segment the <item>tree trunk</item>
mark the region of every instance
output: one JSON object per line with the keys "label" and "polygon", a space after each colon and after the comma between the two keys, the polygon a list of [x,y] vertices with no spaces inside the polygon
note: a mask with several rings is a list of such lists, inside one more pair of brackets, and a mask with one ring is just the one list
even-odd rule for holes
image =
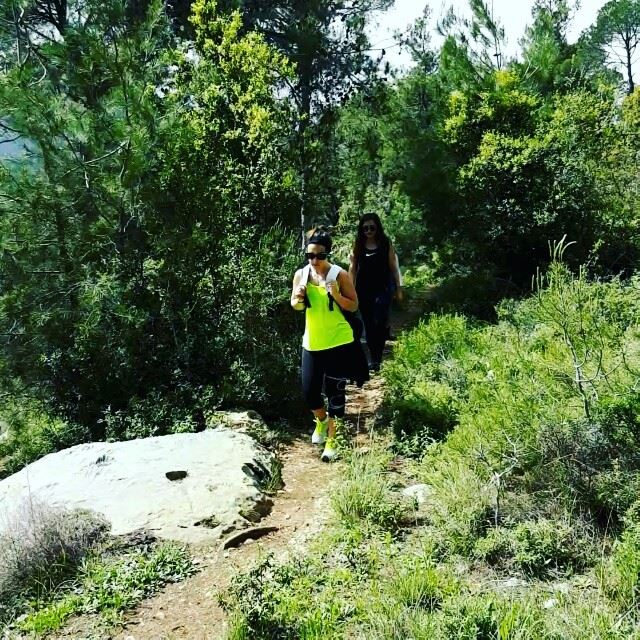
{"label": "tree trunk", "polygon": [[631,95],[634,91],[635,87],[633,79],[632,70],[632,51],[631,44],[630,40],[625,42],[626,58],[626,62],[628,82],[628,94]]}
{"label": "tree trunk", "polygon": [[311,90],[308,82],[302,79],[301,86],[301,96],[299,122],[299,157],[301,176],[301,195],[300,214],[301,236],[301,246],[304,251],[306,244],[306,234],[308,222],[307,218],[308,210],[308,189],[310,169],[307,161],[306,146],[306,132],[309,125],[311,114]]}

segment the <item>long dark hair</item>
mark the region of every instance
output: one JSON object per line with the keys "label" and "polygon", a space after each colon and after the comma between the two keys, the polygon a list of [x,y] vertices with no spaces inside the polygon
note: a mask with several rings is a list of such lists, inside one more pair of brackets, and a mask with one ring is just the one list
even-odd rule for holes
{"label": "long dark hair", "polygon": [[367,222],[374,222],[376,226],[376,231],[375,240],[378,247],[386,257],[388,255],[391,244],[390,240],[384,231],[382,223],[379,217],[376,213],[369,212],[362,215],[359,220],[356,236],[353,247],[353,255],[355,259],[356,272],[358,268],[360,260],[364,253],[366,238],[363,229],[363,225]]}

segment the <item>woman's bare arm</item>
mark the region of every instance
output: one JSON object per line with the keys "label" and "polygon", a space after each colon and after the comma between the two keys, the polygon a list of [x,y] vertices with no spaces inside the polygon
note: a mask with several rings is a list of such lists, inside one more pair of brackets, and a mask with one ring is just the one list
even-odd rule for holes
{"label": "woman's bare arm", "polygon": [[339,291],[334,290],[332,293],[334,299],[340,306],[343,310],[354,312],[358,309],[358,297],[353,283],[349,274],[345,271],[341,270],[338,276],[337,280],[339,287]]}
{"label": "woman's bare arm", "polygon": [[297,270],[293,280],[291,297],[290,302],[293,309],[299,311],[304,310],[305,307],[304,302],[304,298],[306,291],[306,287],[299,284],[302,276],[302,270]]}
{"label": "woman's bare arm", "polygon": [[389,250],[389,267],[394,279],[395,284],[396,288],[396,299],[401,302],[403,298],[402,279],[399,268],[399,261],[396,253],[391,244]]}
{"label": "woman's bare arm", "polygon": [[352,282],[353,283],[355,284],[356,275],[357,271],[356,266],[356,258],[353,252],[350,256],[350,264],[348,272]]}

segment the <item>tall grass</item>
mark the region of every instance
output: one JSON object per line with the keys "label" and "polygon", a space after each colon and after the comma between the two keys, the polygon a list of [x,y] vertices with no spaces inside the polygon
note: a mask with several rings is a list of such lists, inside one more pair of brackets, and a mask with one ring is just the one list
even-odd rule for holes
{"label": "tall grass", "polygon": [[[308,558],[245,578],[251,584],[233,592],[238,638],[319,637],[306,630],[316,617],[308,602],[323,602],[325,636],[398,640],[402,638],[526,640],[628,639],[640,637],[640,501],[635,501],[640,483],[640,280],[589,281],[584,271],[573,275],[557,260],[544,277],[539,277],[529,300],[501,304],[495,325],[478,325],[458,315],[434,316],[400,339],[391,362],[385,366],[385,414],[398,441],[391,448],[414,456],[411,481],[428,484],[428,503],[411,526],[398,509],[398,476],[390,476],[384,453],[348,457],[342,478],[331,499],[337,520],[324,545],[312,549]],[[259,625],[270,619],[269,629]]]}
{"label": "tall grass", "polygon": [[74,575],[81,562],[106,535],[109,527],[103,518],[90,511],[54,509],[34,500],[25,503],[11,513],[6,514],[5,532],[0,535],[0,624],[9,621],[19,603],[27,599],[38,601],[46,598],[63,583]]}

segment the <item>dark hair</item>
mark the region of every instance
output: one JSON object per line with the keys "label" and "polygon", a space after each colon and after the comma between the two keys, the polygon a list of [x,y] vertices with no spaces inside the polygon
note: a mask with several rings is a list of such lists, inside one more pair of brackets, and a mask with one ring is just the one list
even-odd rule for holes
{"label": "dark hair", "polygon": [[331,234],[327,228],[323,226],[317,226],[309,231],[307,234],[307,244],[316,244],[324,246],[327,253],[331,253],[332,243]]}
{"label": "dark hair", "polygon": [[376,225],[376,230],[375,239],[378,246],[386,256],[388,254],[391,244],[390,240],[384,231],[382,223],[378,215],[372,212],[369,212],[362,215],[359,220],[356,236],[353,247],[353,255],[355,259],[355,267],[357,272],[360,260],[365,250],[365,244],[366,238],[363,229],[363,225],[367,222],[374,222]]}

